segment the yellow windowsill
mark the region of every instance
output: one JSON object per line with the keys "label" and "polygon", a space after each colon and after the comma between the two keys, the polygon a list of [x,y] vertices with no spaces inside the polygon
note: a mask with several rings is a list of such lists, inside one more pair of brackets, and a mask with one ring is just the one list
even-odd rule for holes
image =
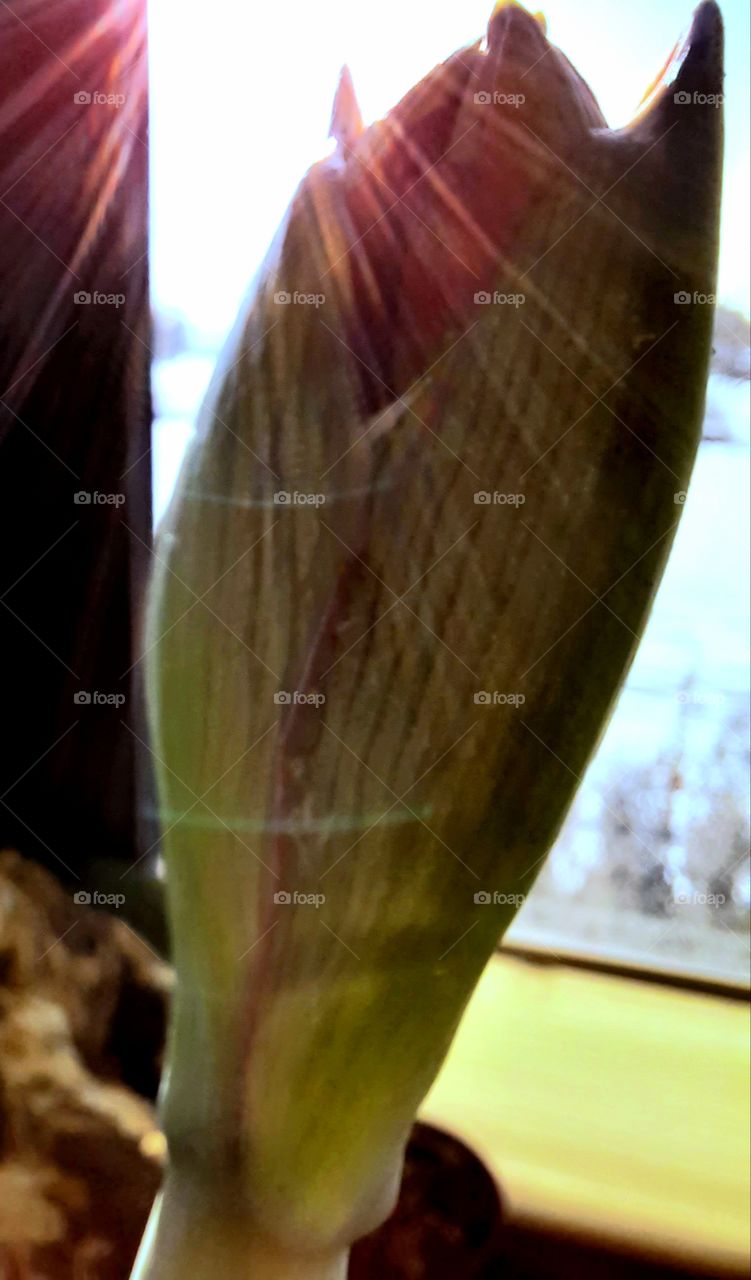
{"label": "yellow windowsill", "polygon": [[471,1002],[451,1052],[420,1114],[465,1140],[497,1175],[513,1220],[539,1229],[562,1231],[706,1268],[710,1274],[747,1275],[749,1267],[749,1012],[744,1003],[561,966],[542,966],[500,955],[492,959]]}

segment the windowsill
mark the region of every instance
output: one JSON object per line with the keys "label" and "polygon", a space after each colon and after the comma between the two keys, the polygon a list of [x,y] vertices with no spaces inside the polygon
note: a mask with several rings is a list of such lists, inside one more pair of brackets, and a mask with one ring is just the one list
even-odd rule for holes
{"label": "windowsill", "polygon": [[748,1002],[751,992],[748,985],[743,985],[737,971],[704,964],[701,970],[691,963],[682,963],[671,957],[669,964],[663,957],[655,957],[647,951],[613,946],[590,946],[573,950],[571,934],[553,935],[549,932],[525,931],[523,936],[515,934],[513,940],[503,941],[502,954],[538,964],[571,967],[597,973],[663,985],[672,990],[678,988]]}
{"label": "windowsill", "polygon": [[612,1252],[637,1254],[713,1276],[749,1274],[749,1035],[747,1007],[740,1002],[560,965],[542,965],[498,954],[490,963],[471,1002],[451,1052],[424,1105],[421,1117],[456,1134],[473,1148],[498,1178],[511,1225],[526,1231],[596,1242]]}

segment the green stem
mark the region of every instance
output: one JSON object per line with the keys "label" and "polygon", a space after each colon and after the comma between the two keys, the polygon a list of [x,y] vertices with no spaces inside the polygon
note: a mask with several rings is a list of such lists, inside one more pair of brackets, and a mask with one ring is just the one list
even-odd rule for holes
{"label": "green stem", "polygon": [[231,1197],[224,1197],[217,1186],[210,1192],[169,1174],[165,1186],[154,1207],[133,1272],[132,1280],[346,1280],[348,1258],[346,1250],[328,1255],[305,1255],[292,1253],[260,1234],[244,1213],[235,1210]]}

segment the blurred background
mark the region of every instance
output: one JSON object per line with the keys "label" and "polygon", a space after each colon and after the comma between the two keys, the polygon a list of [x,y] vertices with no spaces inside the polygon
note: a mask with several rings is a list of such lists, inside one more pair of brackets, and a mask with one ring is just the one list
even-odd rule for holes
{"label": "blurred background", "polygon": [[[749,317],[749,11],[746,0],[725,0],[727,80],[724,203],[715,344],[703,439],[674,549],[648,628],[619,704],[553,853],[507,938],[508,944],[599,956],[605,960],[747,984],[749,976]],[[476,39],[488,22],[488,0],[383,1],[367,12],[342,0],[243,9],[231,0],[214,0],[210,12],[195,0],[163,0],[151,10],[151,288],[155,322],[153,492],[156,523],[166,507],[218,351],[304,170],[329,149],[327,134],[333,95],[342,63],[349,63],[366,123],[378,117],[450,50]],[[593,89],[611,128],[629,123],[647,87],[690,22],[692,6],[684,0],[552,1],[545,6],[549,37],[562,48]]]}

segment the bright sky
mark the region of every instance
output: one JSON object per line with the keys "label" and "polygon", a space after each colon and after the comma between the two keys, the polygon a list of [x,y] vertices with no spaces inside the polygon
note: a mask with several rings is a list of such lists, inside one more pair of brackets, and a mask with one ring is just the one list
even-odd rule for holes
{"label": "bright sky", "polygon": [[[426,70],[484,31],[493,0],[317,0],[255,1],[155,0],[151,7],[152,113],[152,212],[153,290],[157,304],[182,311],[199,327],[218,336],[228,328],[304,169],[324,153],[332,99],[342,62],[350,65],[366,122],[383,114]],[[679,37],[689,28],[692,0],[551,0],[543,5],[550,38],[563,49],[592,87],[611,126],[621,126],[631,118],[643,93]],[[749,293],[749,12],[748,0],[724,0],[727,47],[726,117],[727,143],[720,291],[722,300],[747,312]]]}

